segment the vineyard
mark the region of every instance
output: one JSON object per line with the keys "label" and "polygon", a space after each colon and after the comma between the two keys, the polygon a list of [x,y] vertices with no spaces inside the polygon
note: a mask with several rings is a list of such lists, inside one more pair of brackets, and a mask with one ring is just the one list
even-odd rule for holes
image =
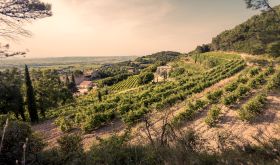
{"label": "vineyard", "polygon": [[[67,105],[56,109],[48,113],[48,118],[56,118],[55,123],[63,132],[68,132],[74,129],[79,129],[85,133],[89,133],[111,123],[117,119],[122,121],[126,126],[134,126],[145,119],[151,113],[165,113],[165,111],[171,109],[177,105],[184,105],[179,112],[175,113],[170,120],[171,125],[177,128],[182,127],[185,123],[195,121],[197,117],[204,112],[206,113],[202,121],[207,127],[211,128],[219,126],[225,111],[232,109],[236,112],[236,118],[241,121],[248,122],[254,122],[257,118],[263,114],[267,104],[267,94],[279,85],[280,70],[274,66],[264,68],[258,66],[250,67],[246,67],[246,62],[236,55],[231,55],[227,56],[221,53],[204,53],[205,57],[212,59],[216,58],[219,62],[209,69],[208,63],[202,63],[195,66],[195,61],[183,60],[190,57],[184,57],[171,63],[173,70],[178,70],[182,68],[185,70],[173,75],[173,79],[170,81],[155,83],[139,84],[139,75],[131,76],[124,80],[108,88],[109,92],[105,92],[101,88],[102,98],[98,98],[98,92],[92,93],[88,95],[82,96],[73,103]],[[233,79],[220,88],[212,90],[199,98],[193,97],[208,88],[214,86],[223,80],[234,77]]]}
{"label": "vineyard", "polygon": [[[155,110],[157,111],[161,111],[166,108],[170,107],[185,100],[191,96],[202,91],[218,82],[235,74],[243,70],[245,66],[245,61],[237,59],[233,59],[224,62],[220,65],[202,72],[199,74],[190,74],[187,72],[177,77],[174,81],[158,83],[156,84],[152,83],[141,86],[134,90],[130,91],[117,93],[113,92],[110,94],[103,96],[102,101],[98,100],[95,94],[88,95],[81,98],[75,103],[60,108],[49,115],[53,117],[59,116],[55,123],[64,131],[68,131],[74,128],[81,128],[86,132],[90,132],[95,129],[110,122],[115,118],[119,118],[126,124],[131,125],[141,121],[145,114],[149,113]],[[137,86],[137,76],[133,76],[128,78],[128,79],[114,85],[111,90],[117,90],[119,91],[135,87]]]}
{"label": "vineyard", "polygon": [[111,90],[117,91],[121,91],[122,90],[134,88],[139,86],[139,78],[136,74],[135,76],[132,76],[127,79],[120,82],[116,84],[111,87]]}
{"label": "vineyard", "polygon": [[202,64],[209,68],[211,68],[217,65],[220,65],[225,63],[231,60],[241,60],[241,57],[239,55],[233,54],[227,54],[219,52],[209,52],[205,53],[199,54],[194,54],[190,57],[197,63]]}
{"label": "vineyard", "polygon": [[241,120],[252,122],[259,116],[262,114],[267,102],[266,98],[268,93],[277,88],[277,84],[279,84],[279,78],[280,70],[271,66],[264,70],[259,67],[255,67],[248,69],[243,70],[236,80],[228,84],[223,88],[215,91],[209,92],[206,96],[196,100],[195,102],[191,101],[188,102],[188,105],[185,110],[175,116],[172,122],[174,126],[179,126],[184,123],[193,120],[198,114],[203,112],[204,110],[208,110],[208,114],[205,118],[205,123],[211,127],[216,126],[219,122],[220,117],[223,112],[223,109],[235,109],[239,112],[237,117]]}

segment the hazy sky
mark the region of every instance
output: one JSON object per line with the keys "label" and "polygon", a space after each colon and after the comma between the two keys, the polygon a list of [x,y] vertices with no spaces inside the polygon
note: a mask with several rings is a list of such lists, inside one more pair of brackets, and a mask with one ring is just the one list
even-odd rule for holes
{"label": "hazy sky", "polygon": [[[210,42],[213,37],[224,30],[232,28],[236,25],[241,23],[257,12],[246,9],[245,5],[243,0],[43,0],[52,4],[53,10],[53,16],[35,22],[25,27],[33,32],[33,37],[24,39],[12,45],[16,50],[29,49],[28,57],[44,57],[67,56],[108,56],[131,55],[143,55],[164,50],[169,50],[185,52],[194,49],[197,45]],[[279,0],[272,0],[272,5],[279,4]]]}

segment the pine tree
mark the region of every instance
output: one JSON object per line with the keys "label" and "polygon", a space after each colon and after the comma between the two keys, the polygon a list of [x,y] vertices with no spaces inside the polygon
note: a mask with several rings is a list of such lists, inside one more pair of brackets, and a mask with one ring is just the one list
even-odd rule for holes
{"label": "pine tree", "polygon": [[26,93],[26,100],[28,108],[29,116],[30,114],[30,119],[32,123],[37,122],[39,121],[37,120],[39,120],[37,111],[36,102],[35,98],[34,91],[32,84],[32,83],[28,69],[27,65],[25,65],[25,77]]}

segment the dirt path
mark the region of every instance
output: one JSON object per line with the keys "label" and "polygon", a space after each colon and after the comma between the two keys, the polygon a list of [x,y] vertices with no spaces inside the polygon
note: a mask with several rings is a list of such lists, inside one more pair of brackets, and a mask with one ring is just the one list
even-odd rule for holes
{"label": "dirt path", "polygon": [[48,144],[47,147],[47,148],[51,148],[57,144],[57,139],[63,135],[62,131],[54,124],[54,119],[50,120],[48,120],[38,124],[32,126],[33,131],[34,131],[40,134],[45,142]]}
{"label": "dirt path", "polygon": [[257,137],[263,140],[267,140],[273,138],[280,138],[279,130],[280,130],[279,124],[280,116],[280,92],[268,95],[268,105],[263,115],[259,117],[252,123],[248,123],[241,121],[238,117],[237,110],[225,108],[223,108],[224,114],[220,121],[220,122],[216,128],[210,128],[205,124],[204,119],[206,117],[206,113],[204,113],[198,118],[192,122],[185,123],[184,129],[188,129],[192,128],[204,138],[207,139],[211,139],[219,134],[219,133],[226,132],[230,133],[232,137],[236,137],[242,139],[249,142],[257,144],[257,140],[253,137]]}
{"label": "dirt path", "polygon": [[[110,123],[106,126],[102,127],[99,129],[89,134],[83,134],[82,131],[77,129],[70,132],[70,134],[77,133],[77,134],[81,134],[82,136],[83,141],[82,142],[86,150],[90,149],[92,142],[96,142],[96,138],[105,138],[116,133],[120,133],[124,130],[126,126],[125,125],[121,120],[115,119]],[[56,146],[57,146],[57,140],[62,136],[66,134],[61,131],[54,123],[55,120],[48,120],[33,126],[32,127],[33,130],[41,135],[44,141],[48,144],[46,149],[52,148]]]}

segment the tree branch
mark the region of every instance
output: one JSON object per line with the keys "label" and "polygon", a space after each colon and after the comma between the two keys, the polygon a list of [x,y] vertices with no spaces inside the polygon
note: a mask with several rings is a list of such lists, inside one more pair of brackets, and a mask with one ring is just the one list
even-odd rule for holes
{"label": "tree branch", "polygon": [[[0,38],[11,40],[16,40],[20,38],[21,37],[29,37],[31,36],[31,32],[23,28],[24,23],[29,23],[30,21],[51,16],[52,14],[51,9],[51,5],[46,3],[44,3],[39,0],[1,0],[0,5]],[[0,46],[0,58],[5,58],[18,55],[24,55],[27,53],[25,52],[13,52],[9,51],[9,46]]]}

